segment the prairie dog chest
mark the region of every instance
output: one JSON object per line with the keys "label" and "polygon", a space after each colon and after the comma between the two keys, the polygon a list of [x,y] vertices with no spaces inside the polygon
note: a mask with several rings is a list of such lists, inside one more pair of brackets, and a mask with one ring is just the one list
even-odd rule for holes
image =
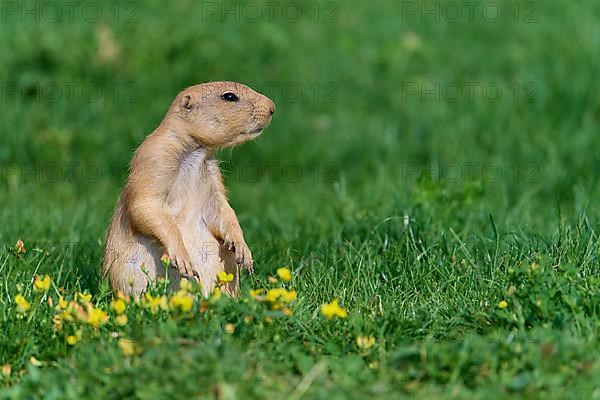
{"label": "prairie dog chest", "polygon": [[167,198],[167,203],[173,214],[178,215],[185,214],[185,217],[199,217],[204,205],[207,202],[214,191],[214,184],[215,174],[218,174],[218,162],[214,159],[208,156],[204,149],[198,149],[186,155],[181,161],[170,192]]}

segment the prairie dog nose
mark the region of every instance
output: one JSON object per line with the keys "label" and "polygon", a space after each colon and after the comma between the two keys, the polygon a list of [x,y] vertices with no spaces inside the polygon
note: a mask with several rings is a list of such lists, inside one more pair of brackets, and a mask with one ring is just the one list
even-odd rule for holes
{"label": "prairie dog nose", "polygon": [[275,113],[276,109],[276,107],[273,101],[269,99],[270,105],[269,103],[268,109],[271,116]]}

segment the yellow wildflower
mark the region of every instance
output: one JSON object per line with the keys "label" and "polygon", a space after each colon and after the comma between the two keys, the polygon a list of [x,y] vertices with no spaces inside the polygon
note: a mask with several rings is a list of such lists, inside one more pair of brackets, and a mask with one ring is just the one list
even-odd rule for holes
{"label": "yellow wildflower", "polygon": [[151,303],[154,298],[149,292],[146,292],[142,298],[142,303],[145,307],[146,306],[150,303]]}
{"label": "yellow wildflower", "polygon": [[66,310],[60,316],[66,321],[72,321],[75,317],[84,322],[86,322],[88,317],[87,313],[82,306],[75,301],[71,301],[68,305]]}
{"label": "yellow wildflower", "polygon": [[371,348],[375,343],[375,338],[372,336],[358,336],[356,339],[356,343],[358,347],[365,350]]}
{"label": "yellow wildflower", "polygon": [[288,268],[284,267],[277,269],[277,274],[282,281],[287,282],[291,281],[292,279],[292,274]]}
{"label": "yellow wildflower", "polygon": [[290,290],[292,291],[287,291],[283,292],[280,298],[280,302],[281,301],[284,303],[288,303],[294,301],[297,297],[297,292],[294,290]]}
{"label": "yellow wildflower", "polygon": [[226,325],[225,323],[225,329],[226,333],[231,334],[235,332],[235,325],[231,323],[227,323]]}
{"label": "yellow wildflower", "polygon": [[58,314],[53,318],[56,318],[56,321],[52,320],[54,321],[54,325],[59,331],[62,327],[62,325],[63,321],[70,322],[72,322],[74,319],[73,315],[68,311],[64,311],[59,314]]}
{"label": "yellow wildflower", "polygon": [[128,322],[128,318],[126,315],[122,314],[123,315],[118,315],[115,319],[115,323],[120,326],[125,326]]}
{"label": "yellow wildflower", "polygon": [[19,238],[15,245],[15,250],[17,254],[22,254],[26,253],[26,248],[25,250],[24,242],[20,239]]}
{"label": "yellow wildflower", "polygon": [[161,256],[160,260],[164,267],[167,268],[171,266],[171,260],[169,256],[165,253]]}
{"label": "yellow wildflower", "polygon": [[98,308],[91,306],[88,309],[87,323],[97,328],[98,327],[107,323],[109,319],[108,314],[104,311]]}
{"label": "yellow wildflower", "polygon": [[140,352],[140,349],[136,342],[132,340],[128,339],[119,339],[118,344],[118,346],[122,352],[124,356],[129,357]]}
{"label": "yellow wildflower", "polygon": [[66,339],[68,345],[73,346],[80,340],[74,335],[69,335]]}
{"label": "yellow wildflower", "polygon": [[501,309],[503,309],[507,308],[508,304],[507,301],[503,300],[498,303],[498,307]]}
{"label": "yellow wildflower", "polygon": [[297,292],[293,290],[289,291],[284,288],[273,288],[266,291],[263,289],[249,290],[250,297],[262,302],[266,302],[270,303],[271,309],[276,310],[281,308],[283,303],[284,304],[291,302],[297,298]]}
{"label": "yellow wildflower", "polygon": [[49,290],[51,283],[51,279],[49,275],[45,275],[43,278],[39,276],[36,276],[35,279],[33,283],[33,288],[35,292],[45,292]]}
{"label": "yellow wildflower", "polygon": [[64,296],[59,296],[57,307],[58,310],[66,309],[68,305],[68,302],[62,297]]}
{"label": "yellow wildflower", "polygon": [[121,290],[118,290],[117,293],[117,298],[122,300],[126,303],[129,303],[130,299],[130,297],[129,295],[125,295]]}
{"label": "yellow wildflower", "polygon": [[2,366],[2,375],[6,377],[10,376],[12,371],[12,368],[10,364],[6,364]]}
{"label": "yellow wildflower", "polygon": [[283,288],[272,288],[274,289],[269,289],[265,296],[264,297],[264,301],[274,303],[287,291]]}
{"label": "yellow wildflower", "polygon": [[160,309],[167,311],[168,309],[167,299],[164,295],[156,297],[154,297],[148,292],[144,294],[143,303],[144,307],[149,308],[152,314],[156,314]]}
{"label": "yellow wildflower", "polygon": [[217,277],[220,284],[224,284],[233,281],[234,277],[232,273],[228,273],[224,271],[220,271],[217,273]]}
{"label": "yellow wildflower", "polygon": [[173,295],[170,302],[173,309],[178,309],[183,312],[189,312],[193,306],[194,298],[185,291],[180,290]]}
{"label": "yellow wildflower", "polygon": [[184,291],[191,291],[193,287],[191,282],[187,279],[186,278],[182,278],[180,281],[179,286],[180,289]]}
{"label": "yellow wildflower", "polygon": [[288,291],[284,288],[274,288],[268,290],[266,294],[261,298],[257,298],[261,301],[265,301],[271,303],[271,309],[275,310],[280,309],[282,304],[288,303],[296,299],[297,295],[296,291]]}
{"label": "yellow wildflower", "polygon": [[210,302],[214,303],[214,302],[218,301],[221,297],[221,291],[219,287],[218,286],[213,289],[210,299]]}
{"label": "yellow wildflower", "polygon": [[119,315],[123,314],[124,313],[126,309],[126,305],[125,301],[121,299],[116,299],[118,300],[113,300],[111,303],[110,308],[114,311]]}
{"label": "yellow wildflower", "polygon": [[26,312],[30,309],[31,305],[30,304],[21,294],[15,296],[15,301],[17,312],[21,313],[25,313]]}
{"label": "yellow wildflower", "polygon": [[250,290],[249,293],[250,297],[254,299],[258,299],[264,292],[265,290],[262,288],[258,288],[260,289]]}
{"label": "yellow wildflower", "polygon": [[279,301],[285,303],[289,303],[297,298],[297,291],[288,291],[283,288],[274,288],[269,290],[264,297],[264,301],[274,303]]}
{"label": "yellow wildflower", "polygon": [[347,311],[338,305],[338,299],[333,299],[331,303],[322,304],[321,308],[321,312],[326,318],[331,319],[334,317],[345,318],[347,317]]}
{"label": "yellow wildflower", "polygon": [[62,319],[60,315],[55,315],[53,318],[53,329],[56,331],[60,331],[62,328]]}
{"label": "yellow wildflower", "polygon": [[90,302],[92,298],[92,295],[90,294],[78,293],[78,297],[79,301],[83,304]]}

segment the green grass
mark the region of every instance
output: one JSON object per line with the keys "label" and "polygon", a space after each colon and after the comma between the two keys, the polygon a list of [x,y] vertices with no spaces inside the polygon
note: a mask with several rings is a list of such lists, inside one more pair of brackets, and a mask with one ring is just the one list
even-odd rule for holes
{"label": "green grass", "polygon": [[[0,178],[0,365],[10,365],[11,373],[0,377],[5,398],[368,398],[596,398],[600,396],[600,278],[599,255],[600,137],[600,56],[599,3],[590,0],[537,2],[536,23],[513,22],[513,2],[499,1],[506,18],[492,24],[480,14],[452,23],[407,15],[398,1],[337,3],[336,23],[322,23],[334,8],[321,1],[317,23],[312,2],[301,1],[304,16],[294,23],[276,11],[272,22],[266,15],[255,23],[208,15],[200,2],[181,0],[168,5],[153,0],[121,12],[133,12],[137,22],[125,23],[123,13],[115,20],[111,3],[99,3],[104,15],[99,22],[86,21],[78,8],[73,21],[52,22],[4,14],[0,25],[2,98]],[[193,83],[224,79],[245,82],[271,96],[279,107],[272,124],[258,141],[221,153],[226,184],[256,262],[256,274],[242,276],[243,297],[237,302],[225,298],[189,318],[130,307],[125,328],[111,322],[97,329],[81,324],[69,324],[55,333],[46,297],[91,292],[95,306],[108,310],[112,295],[100,276],[103,239],[134,148],[158,125],[176,92]],[[295,273],[291,285],[299,294],[288,317],[248,298],[247,290],[270,285],[267,277],[286,264]],[[479,90],[452,103],[453,91],[435,95],[409,94],[408,88],[474,84],[479,88],[494,83],[504,90],[494,103]],[[348,318],[328,320],[319,314],[320,305],[335,298],[348,310]],[[33,276],[51,274],[54,283],[48,295],[32,293]],[[126,357],[117,344],[122,338],[135,340],[140,352]],[[25,316],[18,316],[14,300],[19,292],[33,304]],[[375,336],[375,346],[363,351],[356,346],[356,336]],[[55,82],[63,89],[57,102],[42,90]],[[65,336],[81,329],[82,341],[69,347]],[[100,101],[89,101],[82,88],[100,89]],[[303,91],[298,101],[282,89],[293,85]],[[25,241],[26,254],[14,254],[17,239]],[[64,163],[75,163],[72,180]],[[234,324],[235,332],[226,333],[225,324]],[[69,99],[66,82],[76,88]],[[234,7],[235,2],[216,3],[220,7]],[[54,180],[57,164],[64,171]]]}

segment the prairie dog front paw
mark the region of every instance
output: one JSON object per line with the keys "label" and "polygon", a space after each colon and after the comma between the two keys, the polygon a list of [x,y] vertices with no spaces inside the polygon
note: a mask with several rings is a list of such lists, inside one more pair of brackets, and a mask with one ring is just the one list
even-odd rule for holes
{"label": "prairie dog front paw", "polygon": [[167,251],[171,263],[171,267],[175,268],[179,273],[181,277],[191,279],[192,277],[199,278],[198,273],[194,269],[191,260],[190,256],[185,248],[180,248],[173,251]]}
{"label": "prairie dog front paw", "polygon": [[235,240],[230,238],[226,238],[224,242],[225,248],[235,253],[236,264],[241,267],[253,273],[253,263],[254,263],[251,252],[249,248],[243,239],[239,239]]}

